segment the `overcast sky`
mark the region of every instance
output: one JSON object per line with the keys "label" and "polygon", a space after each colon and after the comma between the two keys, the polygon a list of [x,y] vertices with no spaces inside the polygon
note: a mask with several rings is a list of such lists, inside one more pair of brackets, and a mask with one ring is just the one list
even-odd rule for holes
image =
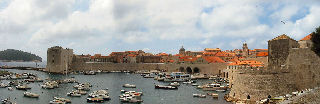
{"label": "overcast sky", "polygon": [[46,60],[46,54],[47,48],[58,45],[67,48],[72,48],[76,54],[89,54],[100,53],[106,55],[113,51],[137,50],[141,49],[147,52],[157,53],[161,52],[172,53],[177,53],[182,44],[187,50],[200,51],[204,48],[222,48],[222,50],[240,48],[243,42],[247,42],[250,48],[267,48],[267,41],[281,34],[286,34],[297,40],[302,38],[315,30],[316,27],[320,26],[320,0],[0,0],[0,50],[11,49],[17,49],[37,54]]}

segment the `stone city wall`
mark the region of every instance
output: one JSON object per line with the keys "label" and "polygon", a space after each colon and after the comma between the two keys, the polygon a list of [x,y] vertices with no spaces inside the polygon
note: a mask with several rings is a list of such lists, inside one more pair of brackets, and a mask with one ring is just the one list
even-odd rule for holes
{"label": "stone city wall", "polygon": [[279,96],[283,96],[292,92],[301,90],[309,88],[313,88],[320,85],[320,58],[314,52],[309,49],[300,49],[297,48],[290,50],[288,57],[285,64],[280,67],[282,68],[277,69],[255,70],[242,69],[238,70],[230,70],[229,75],[231,90],[229,94],[230,97],[235,99],[242,100],[246,99],[249,94],[250,96],[251,100],[255,101],[267,98],[269,94],[273,97]]}
{"label": "stone city wall", "polygon": [[166,70],[170,72],[177,71],[181,71],[180,69],[182,68],[185,70],[182,70],[182,71],[187,72],[188,67],[194,72],[196,68],[198,68],[200,73],[205,74],[215,74],[213,75],[219,74],[220,71],[226,68],[226,64],[225,63],[221,63],[201,64],[165,64],[159,63],[161,64],[151,63],[108,63],[104,62],[100,63],[94,62],[96,63],[90,62],[86,62],[79,60],[73,62],[70,69],[73,71],[84,71],[93,70],[112,71],[122,71],[126,70],[130,71],[145,70],[155,70],[157,69],[162,70]]}

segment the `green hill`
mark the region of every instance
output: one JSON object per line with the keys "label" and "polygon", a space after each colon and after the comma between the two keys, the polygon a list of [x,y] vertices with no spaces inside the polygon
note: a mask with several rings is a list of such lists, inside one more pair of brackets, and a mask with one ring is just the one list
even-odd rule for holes
{"label": "green hill", "polygon": [[0,51],[0,60],[15,61],[42,61],[42,58],[34,54],[33,54],[26,52],[20,51],[22,50],[6,49],[8,50]]}

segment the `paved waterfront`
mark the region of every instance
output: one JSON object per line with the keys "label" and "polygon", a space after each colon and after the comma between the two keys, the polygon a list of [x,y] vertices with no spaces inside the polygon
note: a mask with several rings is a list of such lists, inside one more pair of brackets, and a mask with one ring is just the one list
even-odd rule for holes
{"label": "paved waterfront", "polygon": [[[193,98],[192,93],[199,93],[206,94],[207,92],[195,88],[195,86],[188,85],[182,84],[181,85],[178,90],[168,90],[154,89],[154,84],[169,84],[164,82],[159,82],[151,78],[143,78],[138,74],[116,73],[102,73],[95,75],[52,75],[43,72],[30,70],[14,70],[9,70],[9,71],[18,73],[29,72],[37,74],[40,78],[44,79],[48,77],[54,79],[61,79],[73,77],[80,82],[90,82],[93,86],[89,92],[89,93],[95,90],[103,89],[108,88],[112,100],[104,102],[107,104],[116,104],[120,103],[119,99],[120,91],[121,89],[141,91],[145,94],[141,97],[144,101],[143,104],[214,104],[227,104],[223,98],[225,93],[219,93],[219,99],[214,99],[209,96],[206,98]],[[12,99],[16,99],[15,101],[19,104],[46,104],[56,96],[63,97],[71,99],[73,104],[85,104],[87,95],[79,97],[70,97],[66,96],[66,93],[74,90],[73,86],[75,84],[60,84],[59,88],[49,90],[40,88],[40,83],[30,83],[29,86],[33,88],[27,91],[34,92],[40,94],[40,96],[38,99],[30,98],[23,97],[23,92],[25,91],[19,90],[10,91],[5,88],[0,88],[0,98],[3,99],[9,97]],[[137,85],[137,88],[122,88],[121,86],[126,83],[128,83]],[[210,80],[198,80],[197,83],[200,84],[210,82]]]}

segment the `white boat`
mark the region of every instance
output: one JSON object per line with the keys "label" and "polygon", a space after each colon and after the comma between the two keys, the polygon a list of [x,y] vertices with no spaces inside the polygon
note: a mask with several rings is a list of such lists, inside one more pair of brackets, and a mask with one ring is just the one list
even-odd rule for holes
{"label": "white boat", "polygon": [[187,74],[180,72],[173,72],[170,74],[165,76],[165,79],[164,77],[163,81],[170,82],[182,82],[190,80],[191,78],[189,74]]}
{"label": "white boat", "polygon": [[108,90],[97,90],[99,91],[95,91],[91,93],[90,93],[88,98],[101,98],[105,100],[110,100],[110,97],[108,92],[106,91]]}
{"label": "white boat", "polygon": [[193,94],[193,97],[197,97],[204,98],[207,96],[203,94]]}
{"label": "white boat", "polygon": [[69,99],[57,97],[54,97],[54,101],[55,100],[61,101],[67,103],[71,103],[71,100]]}
{"label": "white boat", "polygon": [[8,84],[0,83],[0,88],[5,88],[9,86]]}
{"label": "white boat", "polygon": [[28,92],[24,92],[24,96],[27,97],[33,98],[37,98],[41,95],[34,93]]}
{"label": "white boat", "polygon": [[174,82],[169,84],[171,86],[176,86],[176,87],[181,85],[177,82]]}
{"label": "white boat", "polygon": [[193,84],[191,85],[193,86],[199,86],[199,85],[195,83]]}
{"label": "white boat", "polygon": [[53,100],[48,103],[50,104],[66,104],[66,102],[58,100]]}
{"label": "white boat", "polygon": [[10,91],[15,90],[11,87],[8,87],[8,91],[9,89]]}
{"label": "white boat", "polygon": [[212,91],[221,90],[225,90],[228,88],[224,86],[222,86],[219,84],[209,84],[207,85],[202,86],[202,89],[205,91]]}
{"label": "white boat", "polygon": [[128,88],[136,88],[136,85],[130,84],[124,84],[123,87]]}
{"label": "white boat", "polygon": [[22,90],[27,90],[32,88],[26,85],[19,85],[15,87],[17,88],[15,89]]}

